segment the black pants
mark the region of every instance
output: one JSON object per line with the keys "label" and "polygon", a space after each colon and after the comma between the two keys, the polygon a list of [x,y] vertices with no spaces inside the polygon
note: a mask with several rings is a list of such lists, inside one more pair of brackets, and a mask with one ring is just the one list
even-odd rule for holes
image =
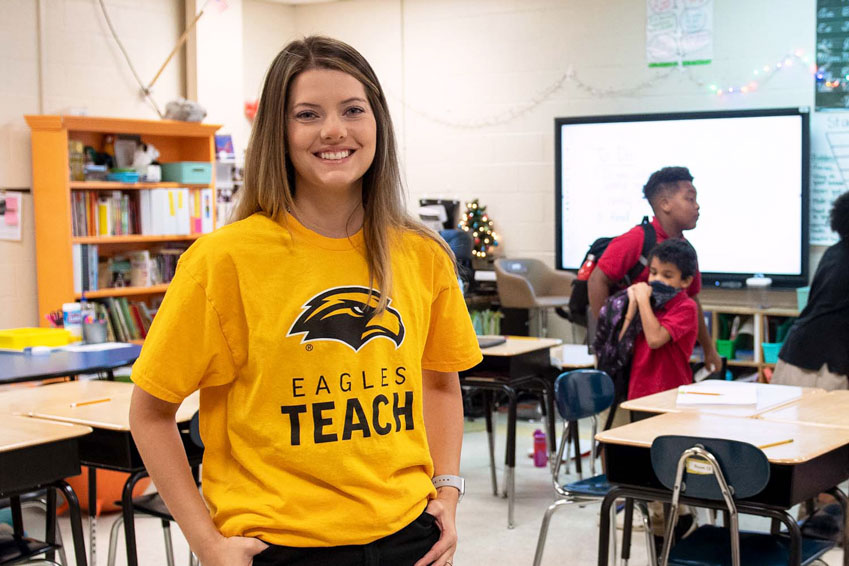
{"label": "black pants", "polygon": [[423,512],[417,519],[399,531],[368,544],[330,547],[311,547],[303,548],[272,545],[253,559],[253,566],[411,566],[429,551],[440,537],[440,531],[433,516]]}

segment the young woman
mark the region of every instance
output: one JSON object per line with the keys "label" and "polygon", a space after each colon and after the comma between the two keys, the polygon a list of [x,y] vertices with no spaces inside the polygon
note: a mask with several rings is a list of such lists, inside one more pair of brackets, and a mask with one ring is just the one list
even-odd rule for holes
{"label": "young woman", "polygon": [[[130,418],[134,438],[156,486],[204,566],[281,565],[451,565],[456,545],[455,513],[463,482],[458,475],[462,430],[462,406],[457,373],[482,359],[446,245],[405,214],[392,125],[382,88],[367,61],[349,45],[328,38],[312,37],[290,43],[276,58],[267,74],[246,159],[246,179],[235,222],[200,239],[184,254],[133,372],[134,392]],[[200,427],[204,444],[203,501],[194,485],[173,418],[180,402],[197,388],[200,392]]]}

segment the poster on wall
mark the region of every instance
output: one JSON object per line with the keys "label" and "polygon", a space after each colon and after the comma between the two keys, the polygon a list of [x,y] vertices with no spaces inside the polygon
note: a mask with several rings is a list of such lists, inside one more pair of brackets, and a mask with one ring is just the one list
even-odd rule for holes
{"label": "poster on wall", "polygon": [[815,85],[815,104],[817,110],[849,109],[849,0],[817,0],[817,26],[816,49],[817,69]]}
{"label": "poster on wall", "polygon": [[713,54],[713,0],[647,0],[646,37],[647,58],[649,67],[710,64]]}
{"label": "poster on wall", "polygon": [[4,240],[21,241],[22,203],[21,193],[5,191],[5,192],[0,191],[0,240]]}
{"label": "poster on wall", "polygon": [[833,201],[849,187],[849,122],[849,112],[812,113],[811,130],[811,174],[810,197],[810,244],[815,245],[831,245],[838,241],[837,234],[830,230],[829,215]]}

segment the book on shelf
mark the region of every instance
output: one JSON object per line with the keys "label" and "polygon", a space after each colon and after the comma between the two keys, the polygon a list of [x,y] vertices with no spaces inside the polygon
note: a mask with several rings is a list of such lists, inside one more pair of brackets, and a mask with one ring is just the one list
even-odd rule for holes
{"label": "book on shelf", "polygon": [[150,250],[140,250],[129,253],[130,269],[130,285],[136,287],[146,287],[152,284],[150,269]]}
{"label": "book on shelf", "polygon": [[98,246],[91,244],[72,244],[72,258],[73,270],[74,292],[80,294],[84,292],[98,290],[99,286],[99,267]]}
{"label": "book on shelf", "polygon": [[136,202],[131,196],[120,191],[114,191],[107,193],[96,191],[73,191],[72,196],[72,223],[73,235],[78,237],[89,236],[106,236],[125,235],[138,233],[138,214]]}
{"label": "book on shelf", "polygon": [[156,310],[150,307],[143,301],[130,301],[123,297],[114,298],[108,297],[99,303],[99,311],[105,318],[107,322],[107,334],[111,333],[114,340],[123,341],[138,340],[146,338]]}

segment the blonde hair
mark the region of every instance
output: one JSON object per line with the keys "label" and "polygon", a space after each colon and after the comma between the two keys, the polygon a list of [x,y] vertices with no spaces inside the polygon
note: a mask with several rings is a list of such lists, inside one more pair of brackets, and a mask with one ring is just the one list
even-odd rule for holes
{"label": "blonde hair", "polygon": [[453,254],[445,241],[408,214],[405,208],[393,126],[385,96],[375,73],[364,57],[352,47],[343,42],[323,36],[312,36],[290,42],[277,56],[267,72],[246,155],[244,183],[233,220],[240,220],[258,212],[275,219],[284,218],[284,211],[291,210],[294,203],[294,167],[288,155],[286,137],[288,100],[292,83],[299,74],[309,69],[325,69],[341,71],[354,77],[362,83],[375,118],[377,130],[375,156],[371,165],[362,178],[363,232],[371,292],[376,288],[382,289],[376,313],[383,311],[387,305],[393,278],[390,260],[391,240],[397,230],[414,232],[435,241],[453,259]]}

